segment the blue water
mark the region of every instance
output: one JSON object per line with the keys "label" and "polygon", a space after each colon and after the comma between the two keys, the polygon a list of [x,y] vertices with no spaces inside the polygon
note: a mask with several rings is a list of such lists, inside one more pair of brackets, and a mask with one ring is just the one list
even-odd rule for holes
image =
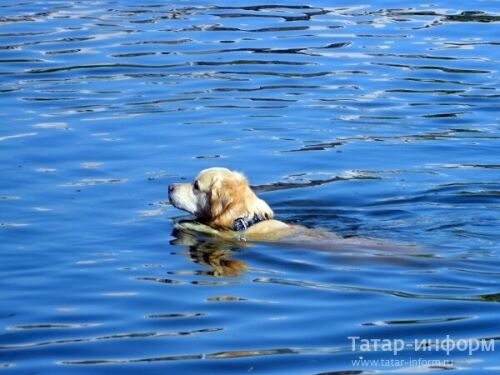
{"label": "blue water", "polygon": [[[499,31],[500,11],[499,1],[376,2],[274,1],[64,1],[2,0],[0,12],[0,372],[22,374],[201,374],[244,373],[273,374],[349,374],[453,370],[469,374],[500,372],[498,350],[416,350],[413,340],[481,340],[499,345],[500,331],[500,220]],[[168,204],[166,188],[169,183],[191,180],[202,168],[220,166],[242,171],[281,220],[331,230],[342,236],[365,236],[414,244],[412,251],[314,249],[260,244],[236,245],[194,238],[187,241],[172,233],[175,221],[188,217]],[[403,340],[407,346],[396,354],[385,348],[354,349],[350,338]],[[376,362],[360,364],[353,361],[362,357]]]}

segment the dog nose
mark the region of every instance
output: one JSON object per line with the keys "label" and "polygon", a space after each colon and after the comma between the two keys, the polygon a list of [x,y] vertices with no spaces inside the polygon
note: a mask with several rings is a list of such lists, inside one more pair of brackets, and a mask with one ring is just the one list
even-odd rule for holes
{"label": "dog nose", "polygon": [[170,195],[172,193],[174,189],[174,185],[172,184],[171,183],[168,187],[168,191]]}

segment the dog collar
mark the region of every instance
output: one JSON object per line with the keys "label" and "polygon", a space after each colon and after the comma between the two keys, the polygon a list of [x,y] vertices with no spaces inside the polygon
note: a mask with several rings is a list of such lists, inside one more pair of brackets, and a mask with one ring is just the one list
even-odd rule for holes
{"label": "dog collar", "polygon": [[244,231],[251,227],[252,226],[260,222],[265,220],[264,218],[256,214],[255,214],[251,220],[247,219],[243,217],[238,218],[234,221],[232,229],[237,232]]}

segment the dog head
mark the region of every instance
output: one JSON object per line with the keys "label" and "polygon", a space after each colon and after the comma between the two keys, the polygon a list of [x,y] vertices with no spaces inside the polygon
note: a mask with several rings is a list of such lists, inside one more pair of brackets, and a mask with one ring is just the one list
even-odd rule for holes
{"label": "dog head", "polygon": [[273,213],[270,207],[251,190],[246,179],[242,174],[223,168],[212,168],[202,170],[193,183],[173,184],[169,186],[169,199],[173,206],[193,214],[200,220],[215,228],[222,229],[231,229],[238,218],[246,218],[250,219],[256,216],[265,219],[272,219]]}

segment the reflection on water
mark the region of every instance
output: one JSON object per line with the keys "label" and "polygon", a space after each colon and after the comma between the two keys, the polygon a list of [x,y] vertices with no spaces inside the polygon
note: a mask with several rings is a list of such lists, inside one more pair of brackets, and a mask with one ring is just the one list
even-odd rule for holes
{"label": "reflection on water", "polygon": [[207,266],[210,270],[209,272],[201,272],[197,274],[200,274],[219,277],[231,277],[238,276],[247,269],[244,262],[237,260],[230,259],[234,249],[238,250],[241,247],[246,245],[243,243],[236,243],[232,244],[221,240],[206,238],[198,238],[193,234],[187,232],[174,229],[173,235],[175,239],[171,241],[171,245],[186,246],[192,261],[203,266]]}
{"label": "reflection on water", "polygon": [[[79,373],[137,373],[349,373],[432,371],[458,369],[466,373],[499,370],[497,357],[492,352],[418,352],[408,347],[396,357],[384,351],[353,352],[347,337],[419,339],[468,338],[498,340],[499,199],[498,34],[499,10],[496,2],[458,3],[332,4],[319,1],[278,4],[185,1],[161,2],[4,0],[0,5],[0,238],[1,245],[0,368],[6,372]],[[321,227],[348,238],[370,237],[419,245],[412,251],[334,248],[321,251],[302,246],[223,242],[172,231],[174,223],[186,217],[167,203],[167,184],[193,178],[201,168],[221,166],[243,171],[280,219],[316,228]],[[366,359],[438,360],[386,367],[373,363],[362,366],[351,361],[362,356]]]}

